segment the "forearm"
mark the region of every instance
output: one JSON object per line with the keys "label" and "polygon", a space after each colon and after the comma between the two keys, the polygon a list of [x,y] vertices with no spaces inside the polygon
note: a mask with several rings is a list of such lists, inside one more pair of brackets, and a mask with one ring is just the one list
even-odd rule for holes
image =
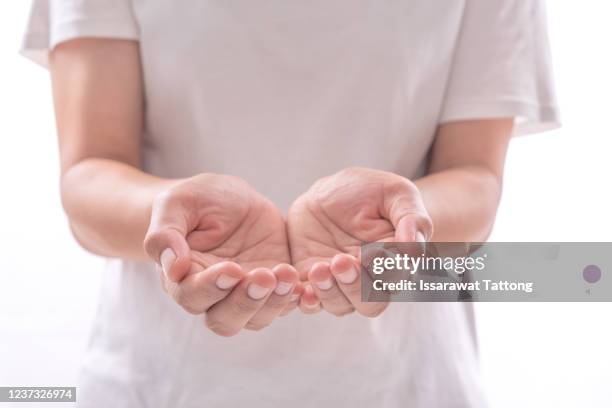
{"label": "forearm", "polygon": [[64,171],[61,184],[62,203],[69,219],[74,236],[84,248],[99,255],[135,259],[147,259],[143,246],[143,240],[150,220],[152,203],[155,197],[177,181],[155,177],[127,164],[114,160],[91,158],[80,161]]}
{"label": "forearm", "polygon": [[501,194],[502,187],[500,178],[485,167],[471,166],[460,166],[427,175],[415,182],[421,193],[427,209],[433,221],[434,229],[434,236],[429,239],[436,242],[478,242],[486,240],[493,226]]}

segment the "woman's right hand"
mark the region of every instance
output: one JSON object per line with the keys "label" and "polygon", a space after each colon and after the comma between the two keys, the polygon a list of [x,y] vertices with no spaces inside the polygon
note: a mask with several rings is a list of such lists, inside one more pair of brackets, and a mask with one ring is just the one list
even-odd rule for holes
{"label": "woman's right hand", "polygon": [[228,336],[236,334],[242,329],[258,330],[267,326],[279,315],[296,307],[301,289],[296,270],[290,264],[290,257],[283,216],[274,204],[258,193],[244,181],[236,177],[212,174],[202,174],[175,184],[156,198],[153,205],[150,225],[145,240],[146,253],[162,268],[162,280],[165,291],[190,314],[204,314],[206,327],[219,335]]}

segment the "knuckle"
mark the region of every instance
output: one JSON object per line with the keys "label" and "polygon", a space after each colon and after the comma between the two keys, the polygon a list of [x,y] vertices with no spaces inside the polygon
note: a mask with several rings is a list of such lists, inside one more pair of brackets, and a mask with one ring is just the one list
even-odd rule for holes
{"label": "knuckle", "polygon": [[155,199],[153,203],[153,209],[152,213],[154,217],[159,217],[171,212],[179,211],[185,207],[192,207],[196,204],[198,196],[197,190],[182,185],[178,185],[168,189],[165,191],[160,193]]}
{"label": "knuckle", "polygon": [[211,286],[214,284],[200,283],[198,288],[196,289],[198,298],[206,301],[210,304],[213,304],[215,300],[219,299],[220,296],[219,293],[221,290]]}
{"label": "knuckle", "polygon": [[143,242],[144,248],[147,253],[151,256],[159,256],[159,251],[163,249],[163,247],[167,246],[171,240],[172,234],[176,234],[176,230],[172,228],[168,227],[161,227],[153,230],[149,230],[146,235]]}
{"label": "knuckle", "polygon": [[432,237],[433,235],[434,227],[432,219],[431,219],[428,215],[423,217],[423,222],[422,220],[423,227],[425,230],[426,238],[428,239]]}
{"label": "knuckle", "polygon": [[253,303],[245,299],[236,299],[230,303],[231,312],[236,315],[241,315],[250,314],[257,310]]}
{"label": "knuckle", "polygon": [[176,288],[170,289],[171,294],[176,303],[178,304],[187,312],[194,315],[202,313],[202,312],[193,302],[190,296],[189,296],[182,290],[178,287],[174,287]]}
{"label": "knuckle", "polygon": [[381,313],[381,311],[375,310],[371,310],[367,309],[365,310],[364,310],[360,313],[365,317],[370,318],[374,318],[378,317]]}
{"label": "knuckle", "polygon": [[162,238],[164,236],[163,231],[157,230],[153,231],[148,232],[144,239],[144,247],[147,252],[149,254],[156,249]]}
{"label": "knuckle", "polygon": [[194,315],[200,314],[200,311],[188,302],[184,302],[186,303],[179,303],[182,308],[188,313]]}
{"label": "knuckle", "polygon": [[341,294],[335,294],[337,295],[326,297],[328,298],[320,298],[321,302],[322,302],[329,307],[335,309],[342,310],[346,309],[350,307],[350,305],[349,301],[345,299],[345,297]]}
{"label": "knuckle", "polygon": [[354,309],[352,308],[346,308],[342,309],[338,309],[331,311],[331,312],[334,316],[339,317],[345,316],[354,312]]}
{"label": "knuckle", "polygon": [[361,288],[360,279],[358,279],[357,282],[347,285],[345,285],[342,289],[343,293],[348,297],[351,298],[360,298],[361,296]]}
{"label": "knuckle", "polygon": [[191,189],[187,188],[183,188],[179,186],[175,186],[161,193],[157,198],[156,204],[161,208],[167,208],[185,201],[194,198],[195,194]]}
{"label": "knuckle", "polygon": [[253,331],[259,331],[269,326],[269,323],[266,323],[254,321],[250,321],[245,325],[245,329]]}
{"label": "knuckle", "polygon": [[287,315],[297,308],[297,305],[295,304],[293,305],[291,305],[282,310],[279,316],[285,316]]}
{"label": "knuckle", "polygon": [[185,193],[181,190],[176,187],[171,188],[162,192],[157,196],[153,202],[153,206],[152,211],[153,215],[160,215],[166,212],[171,210],[176,204],[184,200]]}
{"label": "knuckle", "polygon": [[188,313],[194,315],[200,314],[201,312],[195,307],[191,304],[187,302],[183,302],[185,303],[179,303],[182,308]]}
{"label": "knuckle", "polygon": [[274,296],[270,296],[267,301],[265,306],[268,308],[277,309],[281,309],[285,307],[289,302],[287,298],[286,297]]}
{"label": "knuckle", "polygon": [[207,313],[204,320],[205,326],[210,330],[217,335],[224,337],[232,337],[239,333],[239,329],[234,328],[227,325],[212,315]]}
{"label": "knuckle", "polygon": [[371,318],[375,318],[381,315],[384,310],[386,309],[387,305],[388,304],[384,304],[382,305],[377,305],[363,308],[360,312],[360,314],[366,317]]}

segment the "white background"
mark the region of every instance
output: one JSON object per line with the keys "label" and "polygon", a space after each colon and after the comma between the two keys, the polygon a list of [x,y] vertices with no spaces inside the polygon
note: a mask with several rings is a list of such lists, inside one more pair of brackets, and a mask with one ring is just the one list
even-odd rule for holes
{"label": "white background", "polygon": [[[17,52],[28,8],[28,1],[2,1],[0,5],[0,237],[0,385],[74,385],[80,358],[86,345],[91,320],[95,311],[103,261],[86,253],[77,246],[71,237],[60,204],[58,190],[58,160],[47,72],[18,56]],[[557,82],[564,127],[549,133],[516,139],[512,143],[507,164],[505,193],[492,241],[612,241],[612,182],[612,78],[612,3],[600,0],[568,1],[549,1],[549,20]],[[493,407],[612,407],[612,304],[551,304],[477,304],[483,370]],[[610,279],[612,271],[604,271],[604,279]]]}

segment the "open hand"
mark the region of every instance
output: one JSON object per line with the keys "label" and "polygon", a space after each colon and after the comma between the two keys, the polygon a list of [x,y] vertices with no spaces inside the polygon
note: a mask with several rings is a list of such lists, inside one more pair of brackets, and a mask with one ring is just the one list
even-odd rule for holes
{"label": "open hand", "polygon": [[407,179],[392,173],[364,168],[349,168],[329,177],[318,180],[309,190],[295,201],[288,213],[288,233],[293,263],[299,272],[302,280],[308,279],[299,305],[305,313],[316,312],[320,306],[335,315],[340,316],[356,310],[364,316],[375,317],[387,307],[387,302],[361,302],[361,281],[359,260],[361,244],[368,242],[407,242],[424,241],[432,235],[433,227],[417,187]]}
{"label": "open hand", "polygon": [[268,326],[278,315],[296,307],[301,289],[297,272],[291,265],[284,219],[276,206],[258,193],[242,180],[235,177],[211,174],[203,174],[182,181],[159,196],[153,205],[150,227],[145,239],[145,248],[150,257],[161,265],[163,288],[187,311],[194,314],[204,314],[207,327],[218,334],[226,336],[234,335],[244,328],[257,330]]}

